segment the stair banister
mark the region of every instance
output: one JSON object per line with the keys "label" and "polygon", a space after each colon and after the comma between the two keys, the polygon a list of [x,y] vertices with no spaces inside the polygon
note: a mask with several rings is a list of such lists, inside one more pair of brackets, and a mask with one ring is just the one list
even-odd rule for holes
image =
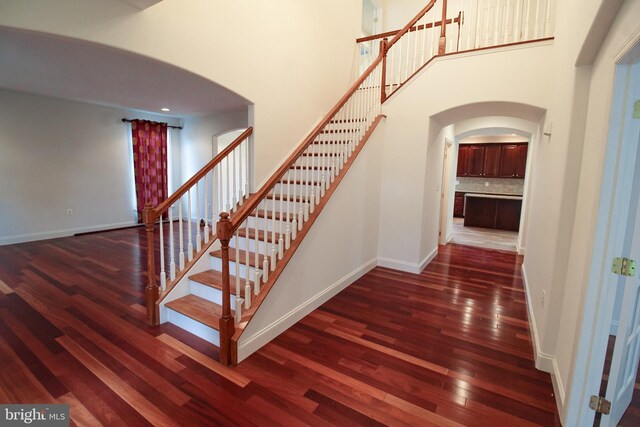
{"label": "stair banister", "polygon": [[[174,283],[184,275],[188,269],[184,268],[184,264],[180,266],[180,274],[176,276],[173,264],[173,220],[170,208],[186,194],[190,195],[190,191],[218,165],[239,147],[253,133],[253,128],[251,127],[246,130],[227,147],[217,155],[163,202],[154,208],[150,204],[146,204],[143,210],[142,215],[147,241],[147,284],[145,290],[147,317],[147,323],[151,325],[159,324],[159,311],[157,303],[160,297],[160,289],[156,277],[155,254],[155,240],[154,233],[156,221],[161,220],[159,227],[163,228],[162,217],[164,212],[169,211],[170,236],[169,234],[171,259],[170,280]],[[164,287],[166,280],[164,273],[164,248],[162,244],[159,249],[161,264],[161,282]],[[183,230],[180,224],[180,240],[183,236]],[[197,247],[201,249],[201,243],[198,236]],[[182,224],[182,217],[180,213],[178,221]],[[182,243],[180,249],[182,256],[184,249]],[[209,235],[205,235],[205,244],[209,238]],[[205,218],[205,224],[207,223],[209,218]],[[189,217],[189,226],[192,221]],[[192,203],[189,203],[189,211]],[[180,202],[180,211],[182,206]],[[191,233],[188,238],[191,239]]]}

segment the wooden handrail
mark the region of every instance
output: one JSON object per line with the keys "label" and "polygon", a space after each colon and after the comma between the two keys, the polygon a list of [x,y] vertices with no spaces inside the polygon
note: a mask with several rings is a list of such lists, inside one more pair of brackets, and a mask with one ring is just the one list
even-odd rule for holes
{"label": "wooden handrail", "polygon": [[415,25],[424,15],[430,11],[435,4],[437,0],[431,0],[426,7],[419,12],[402,30],[395,35],[387,45],[387,49],[391,48],[395,43]]}
{"label": "wooden handrail", "polygon": [[153,224],[159,217],[165,211],[183,196],[191,188],[217,165],[248,137],[252,134],[253,128],[249,127],[228,146],[202,168],[191,178],[175,191],[172,195],[151,211],[148,220]]}
{"label": "wooden handrail", "polygon": [[[360,43],[368,41],[377,40],[394,36],[402,30],[395,30],[387,32],[369,36],[363,37],[356,39],[356,43]],[[409,29],[409,32],[419,31],[430,28],[437,27],[442,25],[442,21],[437,21],[432,23],[428,23],[423,25],[414,26]],[[459,16],[452,19],[447,19],[446,22],[447,24],[458,23],[461,21]]]}
{"label": "wooden handrail", "polygon": [[382,60],[382,50],[377,58],[334,106],[324,118],[310,133],[305,139],[303,143],[289,156],[265,184],[243,204],[237,212],[230,219],[229,224],[231,232],[234,233],[249,215],[257,208],[259,204],[267,195],[271,189],[286,172],[292,167],[294,163],[321,132],[330,122],[339,110],[347,103],[350,98],[375,69]]}

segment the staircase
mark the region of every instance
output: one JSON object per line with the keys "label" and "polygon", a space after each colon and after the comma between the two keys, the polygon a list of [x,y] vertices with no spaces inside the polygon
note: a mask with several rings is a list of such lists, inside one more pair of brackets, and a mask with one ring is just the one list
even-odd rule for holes
{"label": "staircase", "polygon": [[[269,179],[253,193],[249,192],[252,134],[251,127],[157,208],[147,206],[143,213],[147,234],[147,322],[152,325],[167,321],[175,324],[220,347],[220,362],[226,365],[237,363],[237,346],[238,340],[331,196],[382,118],[381,111],[382,103],[402,87],[437,56],[458,52],[462,35],[469,38],[463,31],[464,13],[459,11],[447,19],[447,0],[432,0],[401,30],[359,40],[360,44],[380,40],[379,54],[372,61],[370,55],[361,56],[361,68],[367,68],[347,92]],[[494,22],[503,22],[500,14]],[[442,7],[434,9],[436,2]]]}

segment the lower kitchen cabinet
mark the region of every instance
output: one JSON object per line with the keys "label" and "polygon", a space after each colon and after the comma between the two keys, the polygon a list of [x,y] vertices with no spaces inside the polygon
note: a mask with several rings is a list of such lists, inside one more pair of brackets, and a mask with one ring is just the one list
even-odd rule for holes
{"label": "lower kitchen cabinet", "polygon": [[520,222],[521,208],[522,201],[517,199],[504,199],[492,197],[466,197],[465,206],[464,226],[497,229],[513,231],[518,231]]}

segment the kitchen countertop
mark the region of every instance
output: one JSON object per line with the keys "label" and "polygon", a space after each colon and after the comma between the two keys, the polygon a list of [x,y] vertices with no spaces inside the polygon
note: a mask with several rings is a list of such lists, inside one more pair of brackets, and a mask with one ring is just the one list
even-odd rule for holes
{"label": "kitchen countertop", "polygon": [[514,200],[522,200],[523,198],[522,196],[510,195],[493,194],[475,193],[466,193],[464,198],[468,197],[485,198],[501,199]]}

